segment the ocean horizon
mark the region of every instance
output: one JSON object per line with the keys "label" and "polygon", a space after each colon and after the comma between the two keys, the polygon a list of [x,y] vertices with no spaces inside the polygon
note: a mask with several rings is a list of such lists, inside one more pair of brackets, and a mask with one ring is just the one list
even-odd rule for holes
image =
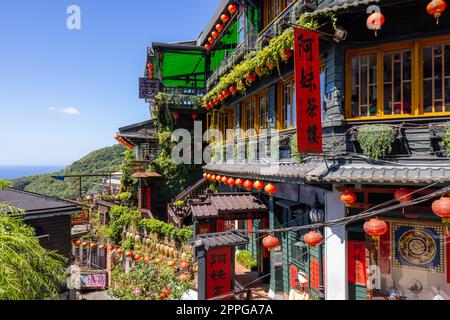
{"label": "ocean horizon", "polygon": [[8,180],[12,180],[34,175],[45,174],[50,174],[58,172],[66,167],[65,165],[0,165],[0,179]]}

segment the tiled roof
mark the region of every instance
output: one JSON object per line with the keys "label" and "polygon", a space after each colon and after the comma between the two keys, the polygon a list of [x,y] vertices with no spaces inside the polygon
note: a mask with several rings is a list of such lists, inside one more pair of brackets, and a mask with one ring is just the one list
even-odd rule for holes
{"label": "tiled roof", "polygon": [[326,168],[323,162],[317,161],[312,161],[302,164],[281,164],[277,165],[259,164],[209,164],[203,167],[204,171],[227,176],[230,175],[237,178],[255,179],[286,182],[295,182],[299,183],[308,179],[308,173],[318,167]]}
{"label": "tiled roof", "polygon": [[312,14],[316,14],[336,11],[348,9],[357,7],[361,5],[368,5],[374,3],[380,2],[382,0],[321,0],[323,1],[319,1],[319,3],[318,7]]}
{"label": "tiled roof", "polygon": [[243,214],[260,214],[268,212],[268,208],[254,195],[250,193],[227,193],[223,194],[216,194],[210,195],[209,199],[206,202],[198,204],[192,204],[191,209],[194,219],[201,219],[216,218],[222,215]]}
{"label": "tiled roof", "polygon": [[140,172],[133,174],[132,177],[135,178],[145,179],[146,178],[159,178],[163,177],[159,174],[154,172]]}
{"label": "tiled roof", "polygon": [[208,250],[220,247],[231,246],[240,246],[249,243],[249,239],[240,233],[236,231],[230,231],[228,232],[219,233],[213,234],[208,234],[198,235],[194,238],[188,241],[191,245],[195,245],[199,240],[207,251]]}
{"label": "tiled roof", "polygon": [[56,198],[12,188],[8,189],[0,190],[0,201],[17,208],[24,210],[26,216],[45,214],[51,214],[67,212],[80,211],[82,207],[77,204]]}
{"label": "tiled roof", "polygon": [[312,180],[328,182],[347,183],[404,183],[421,184],[438,182],[439,183],[450,183],[450,161],[446,164],[429,166],[421,165],[400,165],[398,166],[388,165],[350,164],[342,165],[328,172],[321,178],[317,176],[308,178]]}

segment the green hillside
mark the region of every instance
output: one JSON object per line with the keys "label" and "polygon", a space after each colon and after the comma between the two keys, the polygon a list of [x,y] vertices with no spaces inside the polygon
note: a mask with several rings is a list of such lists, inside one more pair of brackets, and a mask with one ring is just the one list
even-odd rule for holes
{"label": "green hillside", "polygon": [[[78,191],[78,179],[68,178],[64,181],[59,181],[52,178],[53,175],[84,174],[92,174],[101,171],[119,171],[122,161],[124,157],[122,153],[127,149],[120,145],[115,145],[94,151],[61,171],[53,174],[38,175],[21,178],[13,181],[13,186],[17,188],[32,192],[69,199],[73,199],[77,197]],[[83,178],[83,193],[85,194],[92,190],[97,190],[102,178]]]}

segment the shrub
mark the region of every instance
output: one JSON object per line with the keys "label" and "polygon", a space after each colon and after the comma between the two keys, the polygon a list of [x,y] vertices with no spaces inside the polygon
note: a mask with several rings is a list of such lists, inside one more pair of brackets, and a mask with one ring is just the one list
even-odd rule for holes
{"label": "shrub", "polygon": [[447,150],[448,156],[450,159],[450,121],[447,125],[447,129],[445,133],[444,132],[443,141],[444,145]]}
{"label": "shrub", "polygon": [[125,228],[137,228],[142,217],[141,213],[138,209],[134,209],[122,206],[113,206],[110,211],[110,224],[106,230],[106,238],[116,243],[120,241],[121,234]]}
{"label": "shrub", "polygon": [[357,141],[359,142],[365,156],[370,157],[374,159],[380,159],[386,157],[386,155],[392,152],[392,146],[395,140],[395,136],[396,132],[393,128],[387,125],[366,125],[361,127],[358,133],[357,137]]}
{"label": "shrub", "polygon": [[236,260],[244,267],[248,269],[251,269],[257,266],[257,261],[253,256],[251,252],[244,250],[240,251],[236,254]]}
{"label": "shrub", "polygon": [[171,240],[177,240],[184,243],[188,241],[189,239],[193,237],[193,231],[191,227],[186,227],[178,230],[172,225],[156,219],[145,219],[140,222],[140,226],[144,228],[146,231],[154,233],[161,237],[166,237]]}

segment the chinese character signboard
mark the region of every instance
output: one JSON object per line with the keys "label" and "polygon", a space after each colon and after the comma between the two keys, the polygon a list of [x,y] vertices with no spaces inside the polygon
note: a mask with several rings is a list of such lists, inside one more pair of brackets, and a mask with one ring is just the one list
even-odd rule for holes
{"label": "chinese character signboard", "polygon": [[366,247],[364,242],[354,241],[348,241],[348,278],[349,282],[359,285],[366,285],[366,252],[365,254]]}
{"label": "chinese character signboard", "polygon": [[295,48],[295,70],[296,94],[298,151],[301,153],[322,153],[322,121],[321,117],[320,72],[319,43],[319,36],[316,32],[304,29],[296,28],[294,36],[295,40],[294,44]]}
{"label": "chinese character signboard", "polygon": [[140,99],[150,99],[152,98],[159,92],[160,88],[160,81],[158,80],[147,78],[140,78],[139,81],[139,95]]}
{"label": "chinese character signboard", "polygon": [[107,276],[106,274],[81,274],[80,277],[81,285],[83,288],[96,289],[101,289],[106,288]]}
{"label": "chinese character signboard", "polygon": [[232,277],[233,273],[232,266],[232,261],[231,247],[225,247],[208,251],[206,257],[206,299],[210,299],[216,297],[232,292]]}

